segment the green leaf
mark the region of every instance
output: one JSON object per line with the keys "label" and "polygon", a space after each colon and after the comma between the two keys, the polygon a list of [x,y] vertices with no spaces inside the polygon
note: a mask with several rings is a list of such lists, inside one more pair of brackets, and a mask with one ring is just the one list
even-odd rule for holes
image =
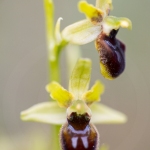
{"label": "green leaf", "polygon": [[90,108],[91,108],[92,113],[92,117],[91,121],[95,124],[115,124],[124,123],[128,120],[127,119],[126,115],[125,115],[122,113],[118,111],[108,107],[109,106],[106,106],[100,103],[96,103],[92,104]]}
{"label": "green leaf", "polygon": [[91,75],[91,63],[92,63],[90,59],[79,59],[77,63],[76,64],[69,81],[69,90],[74,96],[74,100],[81,100],[82,96],[83,93],[86,92],[89,86],[90,79]]}
{"label": "green leaf", "polygon": [[132,22],[127,18],[120,17],[120,18],[113,16],[109,16],[105,17],[103,24],[103,28],[104,34],[105,32],[108,36],[110,32],[112,29],[118,30],[116,29],[119,29],[120,27],[130,29],[131,31],[132,27]]}
{"label": "green leaf", "polygon": [[92,5],[87,3],[86,1],[80,1],[78,5],[79,6],[79,10],[86,15],[87,18],[91,19],[92,23],[96,24],[102,22],[103,18],[103,11],[102,11],[99,9],[98,9]]}
{"label": "green leaf", "polygon": [[66,27],[62,32],[62,38],[67,41],[73,44],[76,44],[81,45],[86,44],[96,39],[97,37],[101,32],[101,26],[99,25],[95,25],[89,20],[83,20],[78,22],[77,22]]}
{"label": "green leaf", "polygon": [[60,106],[64,107],[68,107],[71,103],[73,99],[73,95],[65,89],[58,83],[54,81],[52,82],[46,86],[47,93],[48,92],[49,92],[52,99],[56,100]]}
{"label": "green leaf", "polygon": [[21,112],[21,118],[23,121],[27,121],[38,122],[51,124],[60,125],[66,122],[66,109],[62,108],[59,107],[57,103],[58,102],[44,102],[33,106],[30,108],[26,110]]}
{"label": "green leaf", "polygon": [[90,90],[86,92],[82,95],[82,99],[89,105],[93,103],[94,102],[101,100],[100,99],[101,94],[103,94],[104,90],[104,85],[99,81],[97,81]]}

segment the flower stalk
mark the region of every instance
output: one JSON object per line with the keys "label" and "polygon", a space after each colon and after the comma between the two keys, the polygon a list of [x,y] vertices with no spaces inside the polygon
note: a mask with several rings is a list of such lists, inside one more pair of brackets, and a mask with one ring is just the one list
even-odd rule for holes
{"label": "flower stalk", "polygon": [[[59,53],[60,49],[58,49],[58,47],[54,45],[54,21],[53,23],[54,17],[54,5],[52,0],[44,0],[44,4],[45,16],[47,40],[48,54],[49,73],[49,81],[55,81],[60,82],[60,76],[59,59]],[[51,142],[50,140],[51,145],[51,149],[54,150],[60,150],[59,139],[59,135],[58,137],[59,131],[61,126],[53,125],[51,127]]]}

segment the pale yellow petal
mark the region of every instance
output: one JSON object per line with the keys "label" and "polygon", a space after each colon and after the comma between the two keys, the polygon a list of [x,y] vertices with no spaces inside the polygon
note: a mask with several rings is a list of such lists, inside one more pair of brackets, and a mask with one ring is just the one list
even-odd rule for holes
{"label": "pale yellow petal", "polygon": [[79,10],[86,15],[87,18],[91,19],[91,22],[94,24],[100,24],[98,23],[102,22],[104,13],[103,12],[103,11],[93,6],[94,5],[89,4],[85,1],[80,1],[79,4]]}
{"label": "pale yellow petal", "polygon": [[93,102],[100,101],[100,97],[102,93],[103,95],[104,89],[104,85],[99,81],[97,81],[92,87],[89,91],[85,92],[82,96],[82,99],[89,105],[93,103]]}
{"label": "pale yellow petal", "polygon": [[71,103],[73,99],[73,95],[61,86],[61,85],[54,81],[55,82],[52,82],[46,86],[47,93],[48,92],[49,92],[52,99],[56,100],[60,106],[64,107],[68,107]]}

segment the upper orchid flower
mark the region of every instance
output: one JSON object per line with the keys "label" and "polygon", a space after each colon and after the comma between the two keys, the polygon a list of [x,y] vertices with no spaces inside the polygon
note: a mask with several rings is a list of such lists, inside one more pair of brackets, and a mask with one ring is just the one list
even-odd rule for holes
{"label": "upper orchid flower", "polygon": [[112,8],[112,1],[110,0],[96,0],[96,6],[89,4],[85,1],[80,1],[78,5],[80,12],[84,13],[87,19],[77,22],[66,27],[62,32],[62,37],[68,41],[72,43],[81,45],[84,44],[88,43],[96,39],[101,32],[103,32],[108,35],[111,31],[113,29],[118,30],[120,27],[127,28],[131,29],[132,27],[131,21],[129,19],[125,18],[119,18],[112,16],[108,16],[110,11]]}
{"label": "upper orchid flower", "polygon": [[100,66],[101,74],[106,78],[111,80],[117,77],[124,71],[125,65],[125,46],[120,40],[116,39],[116,35],[120,27],[131,29],[132,25],[131,21],[127,18],[122,18],[124,17],[118,18],[113,16],[109,16],[109,13],[112,8],[112,4],[111,0],[97,0],[96,2],[96,6],[89,4],[85,1],[80,1],[79,4],[79,10],[86,15],[87,19],[85,20],[80,21],[66,27],[62,32],[62,38],[72,43],[82,45],[80,44],[85,44],[95,40],[95,45],[100,57]]}

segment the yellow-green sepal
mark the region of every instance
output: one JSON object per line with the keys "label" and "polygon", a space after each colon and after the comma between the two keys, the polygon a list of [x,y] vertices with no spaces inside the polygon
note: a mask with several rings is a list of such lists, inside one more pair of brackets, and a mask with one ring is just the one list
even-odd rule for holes
{"label": "yellow-green sepal", "polygon": [[130,29],[131,31],[132,27],[132,23],[128,18],[120,17],[120,18],[113,16],[109,16],[105,17],[105,18],[103,22],[103,31],[106,35],[110,35],[109,34],[112,29],[118,30],[116,29],[119,29],[120,27]]}
{"label": "yellow-green sepal", "polygon": [[22,111],[20,116],[21,118],[21,120],[26,121],[38,122],[50,124],[60,125],[66,122],[66,109],[64,108],[59,107],[57,103],[58,102],[52,101],[50,102],[45,102],[38,104],[35,105],[24,111]]}
{"label": "yellow-green sepal", "polygon": [[86,44],[96,39],[99,34],[100,34],[101,30],[101,26],[94,25],[90,20],[86,19],[87,20],[83,20],[72,24],[66,27],[62,32],[62,36],[63,40],[64,40],[72,44],[74,44],[81,45]]}
{"label": "yellow-green sepal", "polygon": [[82,96],[82,94],[88,90],[91,74],[91,65],[92,63],[90,59],[79,59],[76,64],[72,72],[69,82],[69,90],[74,96],[74,100],[81,100]]}
{"label": "yellow-green sepal", "polygon": [[100,81],[96,81],[95,83],[90,90],[86,92],[82,95],[82,99],[89,105],[93,103],[94,102],[100,101],[100,97],[102,93],[103,95],[104,90],[104,86]]}
{"label": "yellow-green sepal", "polygon": [[52,82],[46,86],[46,91],[50,93],[50,97],[58,102],[59,106],[64,107],[68,107],[71,103],[73,99],[73,95],[65,89],[58,83],[54,81]]}
{"label": "yellow-green sepal", "polygon": [[118,111],[111,108],[100,103],[95,103],[91,105],[90,108],[92,112],[91,122],[95,123],[96,124],[119,124],[124,123],[128,120],[127,119],[126,115]]}
{"label": "yellow-green sepal", "polygon": [[97,8],[90,4],[85,1],[80,1],[78,5],[80,12],[84,13],[85,14],[87,18],[91,19],[92,23],[96,24],[101,22],[103,18],[103,13],[104,15],[103,11]]}
{"label": "yellow-green sepal", "polygon": [[[49,102],[45,102],[38,104],[35,105],[24,111],[22,111],[20,116],[21,120],[26,121],[34,122],[38,122],[50,124],[60,125],[65,123],[66,121],[66,109],[58,106],[57,102],[53,101]],[[91,122],[95,124],[112,124],[112,123],[116,124],[121,123],[125,123],[127,119],[127,117],[122,113],[102,104],[97,103],[93,103],[88,110],[89,116],[90,114],[90,108],[92,112]],[[78,108],[78,105],[75,105],[75,109],[77,108],[79,113],[82,113],[80,108]],[[69,114],[74,108],[74,107],[70,107],[72,108],[67,112],[68,116]],[[74,102],[76,102],[75,100]],[[84,107],[83,105],[82,107]]]}

